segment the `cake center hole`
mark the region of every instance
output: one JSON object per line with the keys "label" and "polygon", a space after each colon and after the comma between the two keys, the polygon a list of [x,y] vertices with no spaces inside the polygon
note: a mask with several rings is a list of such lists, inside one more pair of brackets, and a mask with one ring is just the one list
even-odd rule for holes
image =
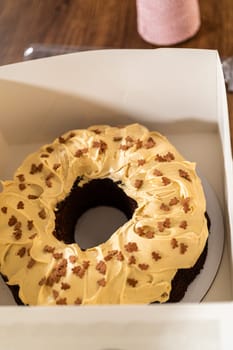
{"label": "cake center hole", "polygon": [[129,197],[118,184],[110,179],[98,179],[92,180],[80,187],[80,178],[78,178],[74,184],[69,194],[62,202],[58,203],[55,213],[55,229],[54,234],[57,239],[63,241],[68,244],[72,243],[76,243],[84,250],[95,246],[105,242],[116,230],[131,218],[137,206],[136,201]]}
{"label": "cake center hole", "polygon": [[121,226],[128,221],[127,217],[123,212],[118,209],[111,207],[103,206],[99,206],[88,210],[79,218],[76,224],[75,229],[74,239],[79,245],[83,249],[91,248],[100,244],[108,240],[109,237]]}

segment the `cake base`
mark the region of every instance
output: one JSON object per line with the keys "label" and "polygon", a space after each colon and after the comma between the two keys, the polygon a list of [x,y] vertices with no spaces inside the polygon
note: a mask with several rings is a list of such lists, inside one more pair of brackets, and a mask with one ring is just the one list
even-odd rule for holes
{"label": "cake base", "polygon": [[[120,209],[127,217],[129,221],[137,207],[136,201],[126,195],[124,191],[118,186],[118,184],[109,179],[99,179],[93,180],[81,187],[77,186],[82,178],[78,178],[74,184],[69,195],[62,202],[58,203],[55,213],[56,218],[55,223],[55,230],[53,233],[57,239],[65,242],[66,244],[75,243],[74,236],[74,228],[79,217],[88,209],[101,205],[111,206]],[[204,250],[193,267],[186,269],[179,269],[172,281],[172,287],[169,299],[167,303],[179,302],[184,296],[187,289],[190,284],[200,272],[204,265],[206,259],[208,247],[208,243],[206,243]],[[24,305],[20,299],[18,294],[19,290],[19,286],[9,286],[15,300],[18,305]],[[210,231],[210,219],[206,213],[207,225]],[[7,281],[6,277],[3,276],[4,280]]]}

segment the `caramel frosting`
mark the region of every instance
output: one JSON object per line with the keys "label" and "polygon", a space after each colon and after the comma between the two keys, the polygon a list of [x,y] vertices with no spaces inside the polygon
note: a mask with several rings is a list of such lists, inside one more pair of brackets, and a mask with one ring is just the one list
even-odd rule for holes
{"label": "caramel frosting", "polygon": [[[157,132],[151,132],[142,125],[134,124],[122,127],[112,127],[104,125],[93,126],[84,130],[74,130],[66,133],[50,144],[45,145],[36,152],[28,156],[17,170],[12,181],[4,181],[0,199],[0,273],[8,278],[8,285],[19,285],[19,296],[25,305],[79,304],[130,304],[168,301],[171,288],[171,282],[178,269],[192,267],[204,249],[208,235],[207,223],[205,218],[206,204],[201,182],[195,171],[195,164],[185,160],[175,148],[166,138]],[[67,244],[56,239],[53,233],[55,229],[55,214],[58,203],[67,197],[78,176],[82,178],[79,187],[93,179],[109,178],[115,181],[121,181],[119,185],[127,195],[136,201],[138,206],[131,219],[122,226],[105,242],[95,247],[83,251],[77,243]]]}

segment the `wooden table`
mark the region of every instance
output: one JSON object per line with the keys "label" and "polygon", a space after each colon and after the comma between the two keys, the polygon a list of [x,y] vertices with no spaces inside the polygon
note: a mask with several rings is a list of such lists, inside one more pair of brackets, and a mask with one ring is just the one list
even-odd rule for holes
{"label": "wooden table", "polygon": [[[136,21],[136,9],[135,0],[1,0],[0,5],[0,65],[23,61],[23,52],[31,43],[52,44],[79,47],[136,48],[142,48],[147,49],[156,47],[143,41],[137,32]],[[217,49],[222,57],[233,55],[233,0],[200,0],[202,27],[196,36],[190,40],[176,46],[176,47],[197,48]],[[231,133],[233,142],[233,94],[228,94]]]}

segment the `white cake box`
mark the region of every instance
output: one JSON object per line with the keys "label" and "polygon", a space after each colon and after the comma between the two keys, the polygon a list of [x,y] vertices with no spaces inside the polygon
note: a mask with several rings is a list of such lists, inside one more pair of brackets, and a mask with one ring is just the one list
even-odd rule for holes
{"label": "white cake box", "polygon": [[49,347],[59,349],[69,346],[85,349],[141,349],[143,345],[148,349],[168,349],[172,346],[185,346],[191,349],[224,349],[231,337],[230,321],[232,310],[232,261],[233,180],[232,161],[225,87],[218,52],[211,50],[172,49],[158,49],[156,50],[109,50],[85,52],[32,61],[0,67],[0,178],[3,180],[12,178],[13,173],[27,154],[68,130],[86,127],[93,124],[124,124],[139,122],[166,135],[186,158],[197,163],[197,169],[202,179],[207,198],[207,208],[211,221],[211,231],[207,261],[203,270],[189,289],[183,301],[177,304],[155,305],[63,307],[21,307],[14,305],[14,301],[4,283],[0,281],[0,348],[17,349]]}

